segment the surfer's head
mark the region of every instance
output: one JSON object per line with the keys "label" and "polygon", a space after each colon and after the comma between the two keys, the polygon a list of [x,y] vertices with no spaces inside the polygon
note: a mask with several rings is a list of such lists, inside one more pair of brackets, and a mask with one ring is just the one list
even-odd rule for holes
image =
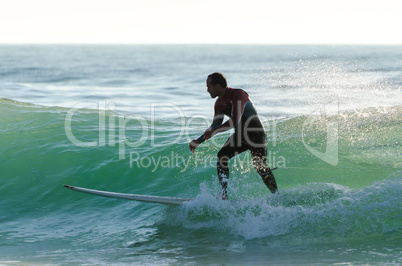
{"label": "surfer's head", "polygon": [[227,83],[226,79],[222,73],[216,72],[209,75],[206,82],[207,84],[207,90],[210,94],[212,98],[219,96],[219,97],[223,95],[225,90],[227,87]]}

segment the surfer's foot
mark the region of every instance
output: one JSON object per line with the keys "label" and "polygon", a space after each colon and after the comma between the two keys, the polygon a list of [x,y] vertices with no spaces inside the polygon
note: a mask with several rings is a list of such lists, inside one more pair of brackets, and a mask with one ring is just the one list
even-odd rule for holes
{"label": "surfer's foot", "polygon": [[264,183],[267,187],[272,193],[276,193],[278,190],[277,186],[276,181],[273,174],[271,170],[269,170],[268,173],[268,175],[262,177]]}
{"label": "surfer's foot", "polygon": [[216,196],[216,199],[228,200],[228,196],[226,191],[225,191],[223,192],[222,192]]}

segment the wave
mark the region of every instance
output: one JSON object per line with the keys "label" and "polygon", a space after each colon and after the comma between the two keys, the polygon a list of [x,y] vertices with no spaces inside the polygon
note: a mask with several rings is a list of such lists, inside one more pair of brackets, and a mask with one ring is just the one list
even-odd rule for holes
{"label": "wave", "polygon": [[[271,195],[254,170],[248,154],[242,154],[231,161],[231,174],[229,192],[232,201],[224,202],[214,199],[219,189],[215,169],[215,155],[229,134],[223,134],[199,147],[194,156],[188,149],[188,140],[197,137],[205,121],[192,120],[191,126],[181,127],[182,119],[156,119],[153,123],[134,118],[130,120],[123,114],[87,109],[76,110],[73,114],[69,126],[66,120],[71,109],[59,107],[46,107],[18,102],[8,99],[0,99],[0,129],[2,137],[0,141],[0,166],[2,170],[0,185],[0,192],[5,200],[0,203],[0,221],[5,223],[18,222],[25,223],[39,217],[50,216],[49,221],[39,220],[44,223],[59,223],[67,213],[85,213],[94,218],[101,213],[108,212],[119,217],[126,215],[133,217],[140,214],[146,219],[153,215],[160,217],[164,225],[191,228],[212,228],[249,239],[264,237],[297,235],[308,236],[400,232],[401,225],[398,219],[402,192],[401,159],[400,149],[402,126],[401,120],[402,106],[366,109],[329,116],[314,115],[289,118],[276,121],[265,121],[269,143],[269,164],[280,168],[274,171],[280,191],[280,195]],[[131,193],[195,198],[194,202],[187,203],[166,213],[155,212],[149,204],[134,210],[124,201],[87,196],[62,189],[63,184],[73,185],[103,190]],[[334,146],[327,146],[332,129],[336,130],[336,163],[328,159],[325,154],[334,151]],[[85,224],[92,220],[81,217],[78,221]]]}

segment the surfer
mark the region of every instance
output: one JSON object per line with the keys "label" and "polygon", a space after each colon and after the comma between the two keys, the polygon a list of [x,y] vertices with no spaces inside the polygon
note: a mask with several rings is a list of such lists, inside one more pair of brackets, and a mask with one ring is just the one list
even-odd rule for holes
{"label": "surfer", "polygon": [[[245,91],[228,87],[226,79],[223,74],[216,72],[209,75],[206,82],[208,92],[212,98],[219,98],[215,101],[213,122],[210,127],[205,130],[204,134],[197,139],[192,140],[189,144],[190,150],[194,153],[195,149],[203,142],[209,139],[219,132],[225,131],[234,128],[235,132],[228,139],[217,154],[217,169],[219,181],[222,188],[221,193],[222,199],[227,199],[227,187],[229,176],[229,170],[228,163],[231,158],[247,150],[250,150],[254,166],[256,170],[269,190],[273,193],[277,192],[277,185],[273,173],[266,163],[267,157],[267,142],[264,128],[258,116],[255,108],[248,95]],[[223,122],[225,115],[230,118],[224,123]]]}

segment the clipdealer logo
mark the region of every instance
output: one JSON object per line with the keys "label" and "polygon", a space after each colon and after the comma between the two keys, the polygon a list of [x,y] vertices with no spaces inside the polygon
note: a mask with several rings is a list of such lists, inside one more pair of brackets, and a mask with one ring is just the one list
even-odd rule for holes
{"label": "clipdealer logo", "polygon": [[[130,166],[145,167],[176,167],[179,165],[184,165],[184,170],[188,168],[190,156],[183,156],[176,154],[172,154],[163,158],[152,158],[148,155],[142,156],[138,150],[127,152],[127,148],[138,148],[144,145],[155,147],[165,146],[183,142],[183,137],[188,144],[195,137],[190,131],[195,120],[199,128],[201,119],[206,125],[210,125],[211,121],[208,117],[198,115],[190,117],[186,117],[180,107],[172,103],[166,102],[150,103],[150,119],[138,114],[127,114],[116,112],[116,104],[103,101],[96,102],[81,102],[76,104],[70,108],[66,115],[64,123],[65,133],[70,142],[76,146],[81,147],[118,147],[118,152],[119,160],[125,160],[128,153],[130,160]],[[334,166],[338,164],[338,122],[331,121],[326,114],[325,105],[313,112],[306,118],[302,126],[302,132],[301,136],[304,147],[313,155],[323,161]],[[75,121],[79,122],[80,117],[73,119],[78,113],[87,112],[94,114],[95,109],[98,114],[98,124],[97,126],[98,136],[96,140],[86,141],[82,140],[73,133],[72,122]],[[170,113],[172,110],[177,113],[178,127],[173,137],[163,142],[155,141],[156,126],[159,120],[157,115],[164,112],[168,109]],[[323,129],[325,126],[325,151],[321,151],[311,145],[307,140],[311,132],[310,127],[320,124]],[[273,162],[272,167],[277,167],[286,168],[286,159],[281,155],[269,152],[267,159]],[[268,123],[271,139],[270,145],[276,147],[277,126],[272,117],[269,119],[264,118],[264,121],[272,121]],[[136,131],[134,139],[127,137],[127,128],[129,123],[135,124]],[[221,147],[222,143],[216,138],[207,141],[216,147]]]}

